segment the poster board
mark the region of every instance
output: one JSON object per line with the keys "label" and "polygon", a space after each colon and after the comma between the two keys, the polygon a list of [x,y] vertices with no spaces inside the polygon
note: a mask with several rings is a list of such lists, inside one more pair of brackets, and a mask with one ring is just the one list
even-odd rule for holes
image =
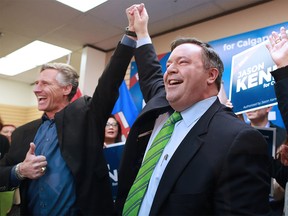
{"label": "poster board", "polygon": [[104,155],[107,162],[107,164],[109,172],[109,176],[112,187],[112,194],[114,202],[116,200],[118,185],[118,174],[120,163],[122,156],[123,151],[125,143],[126,142],[118,142],[120,143],[111,144],[107,145],[107,147],[103,149]]}

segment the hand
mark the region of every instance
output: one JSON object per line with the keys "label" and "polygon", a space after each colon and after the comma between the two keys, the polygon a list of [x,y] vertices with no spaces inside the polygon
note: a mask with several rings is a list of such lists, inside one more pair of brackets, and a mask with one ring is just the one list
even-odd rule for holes
{"label": "hand", "polygon": [[276,158],[279,158],[281,162],[283,165],[288,166],[288,146],[286,144],[282,144],[277,151]]}
{"label": "hand", "polygon": [[134,10],[134,28],[137,35],[138,40],[142,38],[149,37],[148,28],[148,23],[149,17],[145,7],[144,4],[141,4],[137,7],[135,8],[138,10]]}
{"label": "hand", "polygon": [[227,99],[226,104],[225,102],[225,106],[230,108],[233,109],[233,105],[231,101]]}
{"label": "hand", "polygon": [[22,163],[19,169],[20,174],[27,178],[31,179],[35,179],[39,178],[45,174],[45,172],[47,165],[46,157],[42,155],[36,156],[35,153],[35,148],[36,148],[35,144],[31,142],[30,145],[30,147],[26,155],[25,159]]}
{"label": "hand", "polygon": [[149,37],[148,30],[148,23],[149,17],[145,8],[145,6],[142,2],[141,4],[135,4],[130,7],[126,9],[126,12],[129,23],[129,30],[133,30],[136,32],[138,40],[145,37]]}
{"label": "hand", "polygon": [[281,27],[280,30],[280,37],[279,34],[277,32],[273,31],[271,35],[269,37],[270,44],[267,44],[266,46],[269,51],[272,58],[278,68],[283,67],[288,65],[288,38],[286,33],[286,29],[283,27]]}
{"label": "hand", "polygon": [[130,7],[126,9],[126,14],[128,21],[128,27],[130,31],[135,31],[134,28],[134,11],[137,6],[138,5],[134,5],[130,6]]}

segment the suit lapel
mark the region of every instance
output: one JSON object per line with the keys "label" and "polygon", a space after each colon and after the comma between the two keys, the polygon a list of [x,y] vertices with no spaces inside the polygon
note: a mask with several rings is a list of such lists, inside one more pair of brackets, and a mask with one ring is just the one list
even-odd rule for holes
{"label": "suit lapel", "polygon": [[203,138],[206,136],[209,124],[214,115],[219,109],[220,102],[217,99],[208,110],[204,114],[195,125],[188,133],[179,146],[173,155],[166,168],[163,174],[154,198],[150,213],[151,215],[155,215],[159,214],[161,207],[171,192],[172,188],[183,171],[188,163],[192,160],[199,150],[204,143]]}
{"label": "suit lapel", "polygon": [[63,144],[62,146],[63,140],[62,142],[63,138],[62,133],[63,127],[63,123],[64,117],[65,107],[64,109],[57,113],[56,113],[55,117],[55,121],[57,132],[57,136],[59,144],[59,146],[62,151],[63,148]]}

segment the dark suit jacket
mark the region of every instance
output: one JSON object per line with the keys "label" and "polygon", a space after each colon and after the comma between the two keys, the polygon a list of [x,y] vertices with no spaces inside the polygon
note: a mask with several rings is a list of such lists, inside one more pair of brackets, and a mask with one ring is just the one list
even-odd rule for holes
{"label": "dark suit jacket", "polygon": [[[268,172],[269,161],[267,145],[261,134],[256,130],[238,119],[230,109],[222,105],[217,99],[186,136],[172,157],[164,172],[155,195],[150,214],[155,215],[232,215],[240,214],[245,215],[267,215],[270,211],[268,199],[269,195],[269,182],[270,178]],[[120,215],[127,195],[140,167],[147,144],[156,119],[160,113],[172,110],[166,99],[160,65],[152,45],[146,45],[136,49],[135,54],[138,70],[141,89],[147,104],[131,128],[125,147],[119,174],[118,197],[115,204]]]}
{"label": "dark suit jacket", "polygon": [[276,125],[271,122],[270,123],[270,128],[276,128],[276,149],[278,149],[284,142],[285,144],[286,138],[286,136],[287,134],[285,129]]}
{"label": "dark suit jacket", "polygon": [[8,151],[10,147],[9,141],[4,135],[0,134],[0,159],[4,157],[4,156]]}
{"label": "dark suit jacket", "polygon": [[276,83],[274,86],[275,91],[277,99],[278,105],[286,130],[287,132],[288,128],[288,99],[287,101],[288,95],[288,71],[288,66],[285,67],[281,68],[280,68],[276,70],[271,73],[274,78],[276,82]]}
{"label": "dark suit jacket", "polygon": [[[276,70],[271,73],[277,83],[274,85],[275,93],[277,98],[278,106],[279,109],[287,132],[288,128],[288,80],[288,66],[282,68],[280,68]],[[274,164],[272,166],[272,174],[273,176],[282,187],[285,188],[287,180],[288,180],[288,168],[287,166],[283,166],[278,160],[274,160]]]}
{"label": "dark suit jacket", "polygon": [[[105,70],[100,78],[97,86],[92,98],[85,96],[80,98],[72,103],[55,115],[55,119],[60,149],[63,157],[72,172],[76,182],[76,194],[77,204],[83,215],[99,215],[110,214],[113,210],[113,206],[110,181],[108,174],[107,164],[104,158],[103,152],[104,134],[105,126],[108,118],[118,97],[118,89],[124,78],[128,66],[133,55],[133,48],[119,44]],[[0,162],[0,191],[12,189],[9,183],[9,179],[11,170],[14,165],[23,161],[29,148],[29,143],[33,141],[36,132],[41,123],[41,120],[36,120],[16,129],[13,133],[11,149]],[[26,193],[30,180],[25,180],[20,184],[21,197],[22,213],[29,214],[26,203],[27,203]]]}

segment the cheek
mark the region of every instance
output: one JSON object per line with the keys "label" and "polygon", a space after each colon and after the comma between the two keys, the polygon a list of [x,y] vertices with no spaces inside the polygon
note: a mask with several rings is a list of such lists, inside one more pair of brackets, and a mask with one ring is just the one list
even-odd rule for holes
{"label": "cheek", "polygon": [[163,80],[166,85],[167,73],[167,72],[165,72],[163,76]]}

